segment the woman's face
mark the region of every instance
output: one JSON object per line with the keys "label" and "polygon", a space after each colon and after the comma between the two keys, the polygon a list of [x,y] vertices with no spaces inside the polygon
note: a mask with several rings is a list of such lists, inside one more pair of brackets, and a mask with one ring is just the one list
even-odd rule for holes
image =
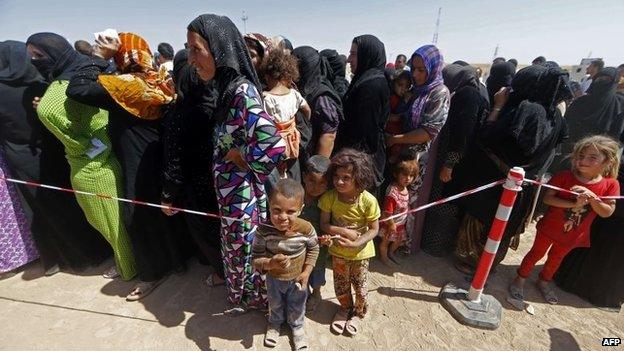
{"label": "woman's face", "polygon": [[216,64],[213,56],[205,39],[198,34],[192,31],[187,31],[187,41],[189,48],[188,62],[196,68],[198,74],[203,81],[208,81],[214,78],[216,71]]}
{"label": "woman's face", "polygon": [[27,51],[31,59],[41,59],[47,57],[41,51],[31,44],[27,44]]}
{"label": "woman's face", "polygon": [[252,63],[253,66],[256,71],[259,69],[262,59],[257,49],[253,46],[247,46],[248,50]]}
{"label": "woman's face", "polygon": [[352,73],[355,73],[357,70],[357,64],[358,60],[357,53],[358,48],[356,44],[352,43],[349,55],[347,61],[347,63],[349,63],[351,70]]}
{"label": "woman's face", "polygon": [[412,73],[415,85],[420,86],[425,84],[427,80],[428,73],[423,61],[421,57],[416,55],[412,60]]}

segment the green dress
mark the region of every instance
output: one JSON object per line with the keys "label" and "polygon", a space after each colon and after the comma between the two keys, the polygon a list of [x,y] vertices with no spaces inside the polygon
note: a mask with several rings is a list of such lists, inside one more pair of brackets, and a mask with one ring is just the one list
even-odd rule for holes
{"label": "green dress", "polygon": [[[37,112],[41,121],[64,145],[67,159],[71,169],[71,185],[76,190],[118,197],[122,195],[122,175],[120,166],[112,151],[107,129],[108,123],[108,111],[79,103],[65,96],[69,81],[53,81],[41,99]],[[121,220],[121,209],[118,201],[85,195],[76,194],[77,201],[84,212],[88,222],[102,234],[112,247],[116,264],[121,277],[125,280],[132,279],[136,274],[136,266],[129,237]]]}

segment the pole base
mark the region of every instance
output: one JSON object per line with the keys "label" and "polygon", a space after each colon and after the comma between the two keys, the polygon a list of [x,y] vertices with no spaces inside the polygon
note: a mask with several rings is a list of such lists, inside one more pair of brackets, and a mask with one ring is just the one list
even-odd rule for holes
{"label": "pole base", "polygon": [[496,329],[500,326],[502,314],[502,305],[491,295],[482,294],[480,302],[472,302],[467,299],[468,291],[458,287],[451,283],[447,283],[442,289],[439,295],[440,304],[458,321],[462,324],[478,328],[492,330]]}

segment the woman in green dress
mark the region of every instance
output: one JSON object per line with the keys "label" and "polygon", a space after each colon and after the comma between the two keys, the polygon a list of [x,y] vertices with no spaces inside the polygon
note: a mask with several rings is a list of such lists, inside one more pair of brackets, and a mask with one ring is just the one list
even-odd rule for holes
{"label": "woman in green dress", "polygon": [[[27,39],[27,48],[32,58],[31,61],[50,85],[40,100],[37,112],[41,121],[64,145],[67,159],[71,169],[71,186],[76,190],[118,197],[122,194],[120,165],[112,152],[108,132],[108,112],[104,110],[79,103],[66,97],[66,91],[69,80],[85,57],[74,50],[69,42],[61,36],[51,33],[36,33]],[[120,275],[124,280],[132,279],[136,274],[136,266],[130,242],[120,216],[120,207],[118,201],[85,195],[76,194],[76,198],[90,224],[104,236],[113,249],[116,266],[105,273],[105,277],[112,278]]]}

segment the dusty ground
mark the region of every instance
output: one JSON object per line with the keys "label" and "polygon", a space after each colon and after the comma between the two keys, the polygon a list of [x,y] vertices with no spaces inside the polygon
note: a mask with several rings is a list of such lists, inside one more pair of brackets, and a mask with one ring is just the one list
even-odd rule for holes
{"label": "dusty ground", "polygon": [[[238,317],[219,316],[224,307],[225,292],[221,289],[209,289],[200,283],[209,268],[194,263],[184,276],[171,276],[160,288],[140,302],[128,303],[123,298],[133,283],[105,280],[99,276],[106,266],[78,275],[60,273],[52,277],[42,277],[41,267],[34,263],[16,276],[0,281],[0,350],[217,350],[264,349],[262,341],[266,318],[258,312]],[[313,349],[322,350],[600,350],[602,337],[624,337],[624,312],[610,313],[597,309],[574,295],[559,292],[561,303],[555,307],[543,303],[539,294],[532,286],[526,292],[527,300],[535,306],[535,316],[513,310],[504,300],[507,283],[511,280],[523,254],[529,249],[533,234],[526,234],[518,252],[511,251],[496,274],[490,278],[486,292],[497,297],[504,307],[502,325],[497,331],[487,331],[465,327],[454,320],[439,303],[437,296],[441,287],[448,281],[465,284],[465,277],[453,269],[448,259],[435,258],[419,253],[406,260],[398,272],[392,272],[374,261],[370,283],[370,316],[357,339],[332,335],[328,326],[336,307],[331,278],[331,270],[327,272],[328,284],[323,291],[325,299],[318,310],[308,317],[306,329]],[[284,333],[276,350],[290,350],[288,338]]]}

